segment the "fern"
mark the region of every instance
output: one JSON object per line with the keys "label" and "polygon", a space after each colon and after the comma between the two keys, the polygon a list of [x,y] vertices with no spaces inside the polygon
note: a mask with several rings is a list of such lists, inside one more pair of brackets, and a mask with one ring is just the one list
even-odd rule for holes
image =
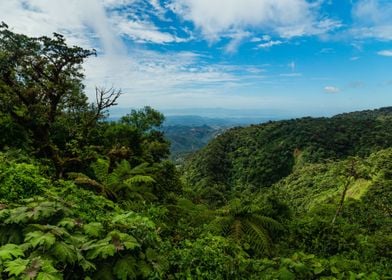
{"label": "fern", "polygon": [[262,254],[263,252],[269,254],[271,251],[272,241],[270,234],[283,230],[283,227],[280,223],[269,217],[264,216],[258,213],[257,207],[244,203],[244,204],[238,199],[232,201],[229,205],[217,210],[217,214],[220,214],[211,224],[212,229],[217,229],[225,236],[232,238],[236,243],[245,245],[248,244],[253,249],[256,254]]}
{"label": "fern", "polygon": [[150,176],[146,175],[135,175],[125,181],[126,184],[130,186],[140,185],[141,184],[150,185],[157,182]]}

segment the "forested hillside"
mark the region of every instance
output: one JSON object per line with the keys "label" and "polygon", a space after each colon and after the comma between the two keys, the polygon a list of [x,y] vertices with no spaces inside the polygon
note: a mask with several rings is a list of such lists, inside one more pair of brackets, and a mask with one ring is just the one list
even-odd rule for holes
{"label": "forested hillside", "polygon": [[255,190],[268,187],[288,175],[294,170],[307,163],[322,163],[346,158],[350,156],[367,156],[371,153],[392,146],[392,107],[375,110],[351,113],[339,115],[331,118],[305,118],[274,122],[242,128],[234,128],[221,135],[209,143],[207,147],[195,154],[185,167],[185,176],[190,184],[203,184],[207,186],[215,184],[231,189],[236,188],[248,188]]}
{"label": "forested hillside", "polygon": [[162,130],[170,143],[170,157],[174,162],[178,164],[182,164],[187,156],[192,153],[200,149],[205,146],[208,142],[216,136],[224,131],[224,127],[218,128],[214,128],[206,125],[200,126],[194,126],[174,125],[172,126],[163,126]]}
{"label": "forested hillside", "polygon": [[32,38],[11,31],[2,23],[0,32],[0,279],[308,279],[392,279],[392,206],[392,108],[341,115],[330,119],[305,118],[232,129],[218,136],[179,170],[169,160],[169,144],[160,129],[165,116],[150,107],[130,111],[117,121],[108,121],[108,109],[116,104],[121,96],[121,90],[97,88],[95,102],[89,101],[85,92],[82,67],[84,60],[97,53],[76,46],[70,47],[63,36]]}

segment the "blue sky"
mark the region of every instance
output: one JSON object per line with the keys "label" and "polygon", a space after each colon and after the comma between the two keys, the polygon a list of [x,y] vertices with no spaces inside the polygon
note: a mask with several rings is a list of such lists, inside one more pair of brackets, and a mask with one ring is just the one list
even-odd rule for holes
{"label": "blue sky", "polygon": [[379,107],[392,105],[392,1],[388,0],[163,0],[58,0],[54,1],[38,0],[9,0],[0,2],[0,20],[5,21],[15,32],[22,32],[32,36],[48,35],[54,32],[64,33],[69,43],[97,49],[99,53],[98,58],[91,58],[85,65],[87,95],[92,96],[94,86],[114,86],[123,90],[124,94],[120,100],[120,107],[138,107],[149,105],[161,110],[182,108],[192,113],[192,108],[223,108],[267,112],[277,111],[295,115],[328,115],[340,112]]}

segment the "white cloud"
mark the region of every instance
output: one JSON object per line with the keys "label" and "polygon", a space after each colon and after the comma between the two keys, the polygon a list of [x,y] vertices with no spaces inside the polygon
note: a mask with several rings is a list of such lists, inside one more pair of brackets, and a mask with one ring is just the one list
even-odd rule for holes
{"label": "white cloud", "polygon": [[237,31],[232,34],[226,35],[231,39],[230,42],[226,45],[225,50],[228,53],[234,53],[243,40],[251,35],[251,33],[246,31]]}
{"label": "white cloud", "polygon": [[354,37],[361,38],[375,38],[381,40],[392,40],[392,2],[388,0],[359,0],[353,7],[352,14],[354,21],[354,27],[350,30]]}
{"label": "white cloud", "polygon": [[117,30],[120,35],[125,35],[127,36],[136,42],[143,43],[149,42],[152,43],[160,44],[178,42],[183,42],[188,39],[178,37],[172,34],[167,32],[163,32],[159,31],[157,27],[150,22],[146,21],[140,21],[130,20],[125,17],[120,15],[117,15],[111,18],[111,20],[116,27]]}
{"label": "white cloud", "polygon": [[213,42],[218,40],[231,30],[246,30],[249,28],[268,31],[270,33],[274,33],[281,37],[288,38],[296,36],[311,35],[324,33],[333,28],[337,27],[338,22],[327,19],[322,20],[318,20],[318,11],[320,3],[310,3],[304,0],[241,0],[241,4],[236,0],[172,0],[171,4],[168,5],[174,12],[180,15],[186,20],[192,21],[206,39]]}
{"label": "white cloud", "polygon": [[79,45],[88,48],[97,48],[109,53],[120,52],[124,50],[121,41],[115,34],[113,27],[110,23],[103,5],[100,0],[87,0],[83,1],[71,0],[58,0],[54,1],[36,0],[22,1],[24,0],[15,0],[11,1],[0,1],[0,11],[8,11],[2,13],[1,20],[7,23],[14,31],[23,33],[30,36],[34,36],[51,35],[54,31],[65,35],[69,43]]}
{"label": "white cloud", "polygon": [[272,40],[270,41],[266,41],[268,42],[262,43],[257,45],[258,48],[269,48],[276,45],[280,45],[284,43],[283,42],[279,40],[274,41]]}
{"label": "white cloud", "polygon": [[384,50],[377,52],[378,55],[383,56],[392,57],[392,50]]}
{"label": "white cloud", "polygon": [[[162,102],[161,105],[169,100],[173,102],[172,104],[179,104],[174,100],[174,96],[182,96],[184,103],[189,101],[192,96],[197,99],[202,100],[214,94],[218,94],[230,92],[250,82],[254,79],[260,80],[262,69],[260,69],[259,73],[249,72],[239,78],[236,74],[238,67],[234,65],[212,64],[204,64],[202,61],[204,57],[198,54],[190,52],[181,52],[161,54],[153,51],[140,50],[136,50],[127,57],[122,56],[116,57],[105,56],[96,58],[92,58],[85,64],[86,72],[88,73],[86,87],[87,92],[92,92],[96,81],[100,81],[102,85],[109,87],[113,85],[123,90],[124,94],[119,101],[123,104],[133,104],[133,106],[140,106]],[[244,72],[249,68],[244,66]],[[189,94],[188,98],[185,96]]]}
{"label": "white cloud", "polygon": [[340,91],[340,89],[334,86],[325,86],[324,88],[324,92],[327,93],[339,93]]}

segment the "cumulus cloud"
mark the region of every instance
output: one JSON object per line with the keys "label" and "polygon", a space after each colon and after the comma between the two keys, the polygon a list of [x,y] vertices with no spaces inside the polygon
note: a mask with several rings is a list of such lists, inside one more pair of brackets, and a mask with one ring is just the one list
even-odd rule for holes
{"label": "cumulus cloud", "polygon": [[212,41],[216,41],[232,30],[245,30],[248,28],[259,30],[266,30],[274,33],[281,37],[288,38],[298,36],[320,34],[336,27],[339,23],[330,19],[318,20],[318,13],[319,4],[313,4],[304,0],[242,0],[240,4],[235,0],[172,0],[172,2],[167,6],[186,20],[193,22],[207,40]]}
{"label": "cumulus cloud", "polygon": [[383,56],[392,57],[392,50],[384,50],[377,52],[378,55]]}
{"label": "cumulus cloud", "polygon": [[324,92],[327,93],[339,93],[340,91],[340,89],[334,86],[325,86],[324,88]]}
{"label": "cumulus cloud", "polygon": [[103,4],[97,0],[87,0],[83,1],[71,0],[58,0],[54,1],[34,0],[25,1],[21,0],[16,0],[12,1],[0,1],[0,10],[3,11],[1,20],[7,23],[11,28],[17,32],[22,32],[27,35],[34,36],[50,35],[54,32],[65,34],[69,43],[79,45],[88,48],[93,48],[101,49],[107,53],[120,52],[124,49],[120,39],[116,36],[107,16]]}
{"label": "cumulus cloud", "polygon": [[352,14],[354,22],[354,26],[351,30],[351,32],[355,37],[360,38],[375,38],[381,40],[392,40],[392,2],[388,0],[360,0],[355,3],[352,10]]}

